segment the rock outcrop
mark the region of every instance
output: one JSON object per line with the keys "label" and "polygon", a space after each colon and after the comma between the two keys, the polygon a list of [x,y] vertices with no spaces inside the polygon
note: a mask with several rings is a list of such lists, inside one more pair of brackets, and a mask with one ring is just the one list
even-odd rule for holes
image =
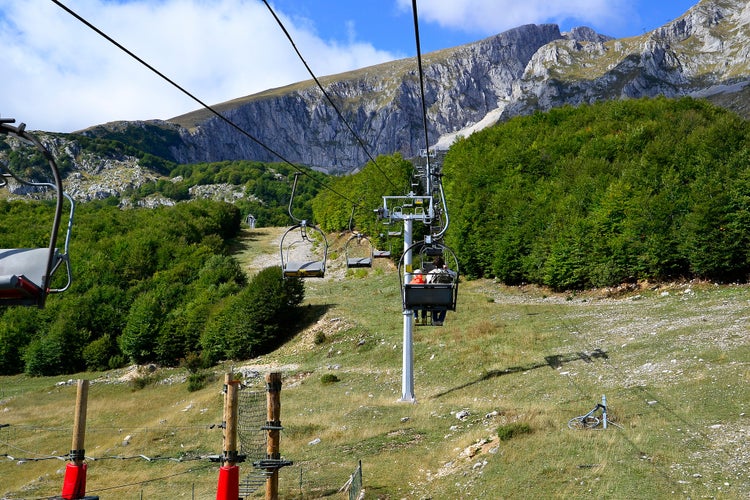
{"label": "rock outcrop", "polygon": [[[173,119],[183,125],[182,144],[172,150],[174,157],[184,163],[235,158],[251,158],[264,161],[277,161],[281,158],[330,171],[347,172],[360,167],[372,156],[400,152],[409,158],[425,146],[417,62],[412,58],[383,64],[321,80],[328,95],[344,117],[345,123],[320,89],[311,81],[236,101],[232,107],[222,105],[222,113],[232,124],[215,116],[206,117],[202,111]],[[522,75],[533,55],[543,46],[563,36],[556,25],[526,25],[474,43],[425,55],[423,61],[429,136],[432,143],[441,136],[482,120],[490,111],[503,107],[510,97],[514,84]],[[347,127],[346,122],[366,146],[366,151]],[[254,137],[243,135],[233,124]]]}
{"label": "rock outcrop", "polygon": [[618,40],[557,40],[543,47],[533,56],[521,78],[515,83],[511,102],[504,111],[504,116],[513,116],[551,108],[567,104],[575,105],[609,99],[647,97],[660,95],[671,97],[690,95],[700,97],[739,92],[750,80],[750,69],[748,62],[750,27],[750,6],[744,0],[704,0],[678,19],[642,36]]}

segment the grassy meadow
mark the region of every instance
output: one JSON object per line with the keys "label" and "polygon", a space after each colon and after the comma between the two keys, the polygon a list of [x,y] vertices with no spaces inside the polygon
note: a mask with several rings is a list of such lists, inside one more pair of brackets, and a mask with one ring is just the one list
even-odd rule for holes
{"label": "grassy meadow", "polygon": [[[449,312],[444,326],[414,328],[414,402],[401,402],[403,314],[394,265],[379,260],[373,269],[346,271],[340,240],[332,245],[328,278],[306,281],[305,330],[271,355],[215,366],[205,389],[188,392],[185,369],[125,370],[50,378],[0,377],[0,426],[0,485],[0,499],[47,498],[61,493],[65,461],[51,457],[67,455],[71,441],[76,389],[67,379],[90,378],[86,442],[88,460],[87,493],[105,499],[174,498],[215,499],[219,464],[198,457],[222,452],[223,373],[230,371],[259,374],[245,377],[248,391],[264,391],[264,373],[282,371],[281,414],[281,453],[295,464],[280,471],[281,499],[349,498],[339,491],[361,460],[366,499],[604,498],[747,498],[750,494],[750,399],[749,286],[705,283],[653,284],[555,294],[536,287],[506,287],[487,280],[462,281],[457,312]],[[237,244],[240,260],[249,272],[276,257],[278,230],[259,229]],[[605,430],[571,430],[567,421],[593,408],[606,394],[612,426]],[[248,463],[241,464],[242,476],[252,471]],[[263,498],[262,489],[249,498]]]}

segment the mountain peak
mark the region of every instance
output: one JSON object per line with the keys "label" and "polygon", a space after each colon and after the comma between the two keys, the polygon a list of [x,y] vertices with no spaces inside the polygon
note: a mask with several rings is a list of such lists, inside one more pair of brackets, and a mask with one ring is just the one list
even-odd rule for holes
{"label": "mountain peak", "polygon": [[[526,25],[468,44],[423,55],[429,147],[447,148],[458,137],[514,116],[564,105],[573,105],[611,99],[634,98],[661,95],[671,97],[690,95],[709,98],[742,111],[743,82],[750,81],[748,27],[750,23],[750,6],[743,0],[704,0],[677,19],[647,34],[616,40],[584,26],[562,33],[556,24]],[[226,121],[203,109],[169,120],[179,131],[179,140],[172,142],[170,159],[183,163],[208,162],[238,159],[300,163],[332,173],[346,173],[360,168],[372,155],[399,153],[410,158],[425,146],[416,58],[407,58],[319,79],[345,120],[345,124],[312,79],[214,105]],[[226,120],[252,135],[257,141],[250,140]],[[349,129],[356,131],[367,151]]]}

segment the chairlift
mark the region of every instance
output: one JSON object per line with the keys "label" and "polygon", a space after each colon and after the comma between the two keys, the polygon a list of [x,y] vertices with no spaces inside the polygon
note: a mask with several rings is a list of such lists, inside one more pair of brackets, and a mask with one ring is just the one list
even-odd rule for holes
{"label": "chairlift", "polygon": [[[298,179],[302,172],[296,172],[292,189],[292,193],[288,208],[290,216],[297,223],[286,230],[280,241],[280,252],[282,272],[283,277],[314,278],[321,278],[325,276],[328,248],[328,243],[323,231],[307,221],[298,219],[292,214],[292,206]],[[319,244],[311,237],[310,232],[317,236],[322,244],[322,248],[315,249]],[[307,255],[317,255],[321,258],[309,260]]]}
{"label": "chairlift", "polygon": [[387,233],[389,237],[400,237],[402,234],[402,226],[398,224],[400,220],[403,215],[403,209],[400,205],[396,207],[394,207],[389,217],[384,223],[386,225],[390,227],[393,226],[394,228],[390,229]]}
{"label": "chairlift", "polygon": [[[433,243],[427,244],[421,241],[413,244],[403,253],[399,263],[399,277],[402,294],[403,309],[415,311],[455,311],[458,291],[459,275],[458,259],[453,251],[443,243]],[[412,270],[420,269],[428,278],[425,283],[411,283]],[[412,260],[412,269],[405,269],[408,274],[406,283],[404,273],[404,256],[409,252],[413,253],[417,251]],[[441,258],[446,265],[446,269],[436,269],[434,263],[437,257]]]}
{"label": "chairlift", "polygon": [[[62,181],[57,164],[49,151],[33,136],[25,131],[25,124],[21,123],[18,127],[10,125],[16,121],[11,118],[0,118],[0,133],[14,136],[35,146],[47,160],[53,176],[53,182],[26,181],[18,177],[5,165],[0,165],[0,187],[7,187],[10,180],[26,186],[54,189],[56,196],[56,204],[49,245],[45,248],[24,248],[0,249],[0,305],[8,306],[15,305],[44,307],[48,294],[65,292],[71,286],[72,278],[68,252],[74,212],[74,203],[71,197],[63,191]],[[62,252],[57,247],[58,231],[62,223],[64,199],[68,200],[70,208]],[[52,288],[53,278],[61,267],[65,267],[66,281],[62,287]]]}
{"label": "chairlift", "polygon": [[[374,248],[373,253],[373,257],[377,259],[378,258],[390,258],[391,256],[391,252],[392,242],[389,242],[389,250]],[[384,236],[381,232],[379,240],[383,241]]]}
{"label": "chairlift", "polygon": [[[393,245],[392,241],[386,237],[391,236],[389,231],[385,233],[380,233],[378,239],[379,244],[388,241],[388,250],[382,249],[374,248],[373,253],[374,258],[391,258],[391,250]],[[374,211],[378,220],[382,220],[385,226],[390,226],[394,222],[391,217],[391,216],[384,207],[380,207]]]}
{"label": "chairlift", "polygon": [[374,246],[368,238],[360,232],[354,230],[354,215],[357,205],[353,205],[349,221],[349,230],[352,235],[347,241],[344,246],[344,250],[348,269],[355,268],[371,268],[374,256]]}
{"label": "chairlift", "polygon": [[374,247],[368,238],[364,235],[360,233],[354,233],[347,241],[345,245],[345,251],[347,268],[371,268],[375,252]]}

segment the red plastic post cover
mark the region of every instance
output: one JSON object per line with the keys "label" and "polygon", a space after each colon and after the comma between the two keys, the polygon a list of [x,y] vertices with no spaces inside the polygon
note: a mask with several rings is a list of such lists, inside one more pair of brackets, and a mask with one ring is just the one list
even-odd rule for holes
{"label": "red plastic post cover", "polygon": [[80,499],[85,496],[86,482],[86,476],[87,464],[85,463],[78,465],[71,463],[67,463],[62,492],[62,499],[69,500]]}
{"label": "red plastic post cover", "polygon": [[220,469],[216,500],[238,500],[239,496],[239,466],[222,466]]}

